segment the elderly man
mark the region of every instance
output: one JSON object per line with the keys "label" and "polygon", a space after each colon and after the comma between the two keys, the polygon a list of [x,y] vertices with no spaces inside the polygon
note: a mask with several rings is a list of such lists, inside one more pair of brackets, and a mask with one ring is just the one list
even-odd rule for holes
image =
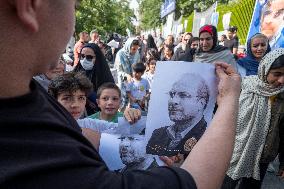
{"label": "elderly man", "polygon": [[147,145],[147,153],[159,155],[173,156],[179,153],[184,154],[188,154],[206,130],[207,124],[204,118],[204,111],[207,105],[209,98],[209,90],[207,85],[202,77],[197,74],[187,73],[183,74],[179,80],[173,84],[172,88],[169,92],[168,110],[170,119],[174,124],[156,129],[153,133]]}
{"label": "elderly man", "polygon": [[192,50],[189,43],[192,37],[192,34],[187,32],[183,34],[183,36],[182,41],[180,47],[177,48],[173,56],[172,60],[177,61],[183,61],[192,62],[194,53],[194,52],[193,48]]}
{"label": "elderly man", "polygon": [[45,73],[50,69],[56,67],[58,60],[74,30],[75,0],[0,0],[0,25],[6,27],[0,27],[0,60],[1,64],[0,75],[0,147],[1,151],[0,162],[0,188],[16,188],[27,189],[34,188],[47,189],[54,188],[58,189],[93,188],[99,189],[104,188],[112,189],[145,188],[165,189],[170,188],[184,189],[195,188],[219,188],[222,182],[232,154],[240,88],[240,78],[229,64],[219,63],[216,67],[216,71],[220,79],[219,92],[219,106],[211,125],[180,168],[168,167],[162,167],[154,168],[148,171],[127,171],[123,174],[119,174],[109,171],[106,165],[90,142],[83,136],[80,128],[72,116],[53,98],[49,96],[45,90],[31,78],[39,73]]}
{"label": "elderly man", "polygon": [[120,157],[122,161],[122,163],[126,165],[125,167],[120,170],[120,172],[124,172],[127,170],[136,170],[134,169],[143,170],[147,170],[154,167],[157,167],[158,165],[155,159],[152,155],[146,154],[145,145],[145,139],[144,135],[140,135],[136,135],[128,136],[124,136],[120,137],[121,141],[119,145],[119,149]]}

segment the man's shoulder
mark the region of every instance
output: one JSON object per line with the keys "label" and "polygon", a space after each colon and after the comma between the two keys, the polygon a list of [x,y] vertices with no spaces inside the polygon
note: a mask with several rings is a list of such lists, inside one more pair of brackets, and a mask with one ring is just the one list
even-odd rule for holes
{"label": "man's shoulder", "polygon": [[159,134],[160,136],[160,134],[165,132],[166,134],[166,131],[169,126],[164,126],[166,127],[161,127],[154,130],[153,133],[154,134]]}

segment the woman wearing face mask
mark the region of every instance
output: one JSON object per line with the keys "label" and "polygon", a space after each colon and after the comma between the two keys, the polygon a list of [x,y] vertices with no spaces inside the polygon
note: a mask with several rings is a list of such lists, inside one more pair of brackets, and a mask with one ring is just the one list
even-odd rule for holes
{"label": "woman wearing face mask", "polygon": [[257,75],[257,73],[259,65],[260,60],[271,50],[268,42],[268,38],[263,34],[257,33],[248,40],[247,45],[247,56],[244,58],[238,60],[237,63],[237,67],[239,72],[242,77],[252,75]]}
{"label": "woman wearing face mask", "polygon": [[121,109],[124,109],[126,105],[128,102],[126,92],[126,87],[125,89],[126,84],[132,80],[132,67],[131,69],[132,64],[137,63],[140,61],[140,56],[138,50],[139,46],[139,42],[140,41],[135,38],[129,38],[126,42],[123,48],[117,52],[115,60],[115,67],[117,71],[117,73],[118,85],[121,90],[122,94],[122,98]]}
{"label": "woman wearing face mask", "polygon": [[245,76],[242,82],[242,89],[239,101],[239,112],[236,132],[235,145],[232,157],[228,171],[222,187],[222,189],[233,189],[239,184],[239,189],[249,188],[256,189],[260,188],[269,163],[274,160],[278,153],[280,161],[279,174],[280,177],[284,178],[283,170],[284,170],[283,152],[284,148],[284,91],[284,47],[273,51],[264,56],[260,63],[258,70],[258,75]]}
{"label": "woman wearing face mask", "polygon": [[97,90],[100,86],[101,85],[106,82],[110,82],[114,83],[114,80],[108,65],[100,49],[96,44],[92,43],[88,43],[82,48],[79,57],[79,62],[74,69],[74,72],[84,72],[88,78],[89,78],[93,85],[93,91],[89,97],[88,96],[87,109],[88,115],[94,113],[99,110],[98,109],[96,103],[96,92]]}
{"label": "woman wearing face mask", "polygon": [[236,68],[236,62],[230,50],[224,46],[218,45],[218,39],[217,30],[215,26],[211,25],[204,25],[206,26],[201,27],[199,31],[199,39],[200,45],[194,57],[194,61],[196,62],[213,63],[218,61],[225,62],[232,65]]}

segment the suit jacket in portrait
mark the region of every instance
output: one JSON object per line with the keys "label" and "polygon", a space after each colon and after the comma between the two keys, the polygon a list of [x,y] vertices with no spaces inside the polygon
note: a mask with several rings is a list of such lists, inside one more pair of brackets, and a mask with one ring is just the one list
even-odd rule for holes
{"label": "suit jacket in portrait", "polygon": [[154,130],[150,139],[146,147],[146,152],[149,154],[157,155],[162,156],[174,156],[180,153],[181,154],[189,154],[192,149],[197,142],[201,137],[205,131],[207,126],[207,124],[203,117],[181,140],[175,149],[171,149],[170,150],[169,145],[172,140],[168,134],[167,129],[169,126],[159,128]]}

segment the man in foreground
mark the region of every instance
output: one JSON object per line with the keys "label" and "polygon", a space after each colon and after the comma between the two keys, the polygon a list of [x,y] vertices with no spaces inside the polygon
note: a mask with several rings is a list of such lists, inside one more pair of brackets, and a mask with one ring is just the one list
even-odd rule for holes
{"label": "man in foreground", "polygon": [[218,64],[216,71],[220,81],[219,85],[218,108],[210,126],[180,168],[161,167],[152,169],[148,171],[127,171],[123,174],[119,174],[109,171],[101,158],[95,149],[82,134],[76,122],[58,102],[47,94],[35,81],[31,81],[32,77],[40,73],[45,73],[49,68],[54,68],[74,29],[75,0],[1,0],[0,5],[0,25],[5,26],[0,28],[0,47],[1,51],[0,58],[2,66],[0,72],[0,147],[1,151],[0,166],[0,188],[59,188],[152,188],[202,188],[218,188],[222,183],[232,152],[238,106],[238,100],[240,89],[240,78],[229,64]]}

